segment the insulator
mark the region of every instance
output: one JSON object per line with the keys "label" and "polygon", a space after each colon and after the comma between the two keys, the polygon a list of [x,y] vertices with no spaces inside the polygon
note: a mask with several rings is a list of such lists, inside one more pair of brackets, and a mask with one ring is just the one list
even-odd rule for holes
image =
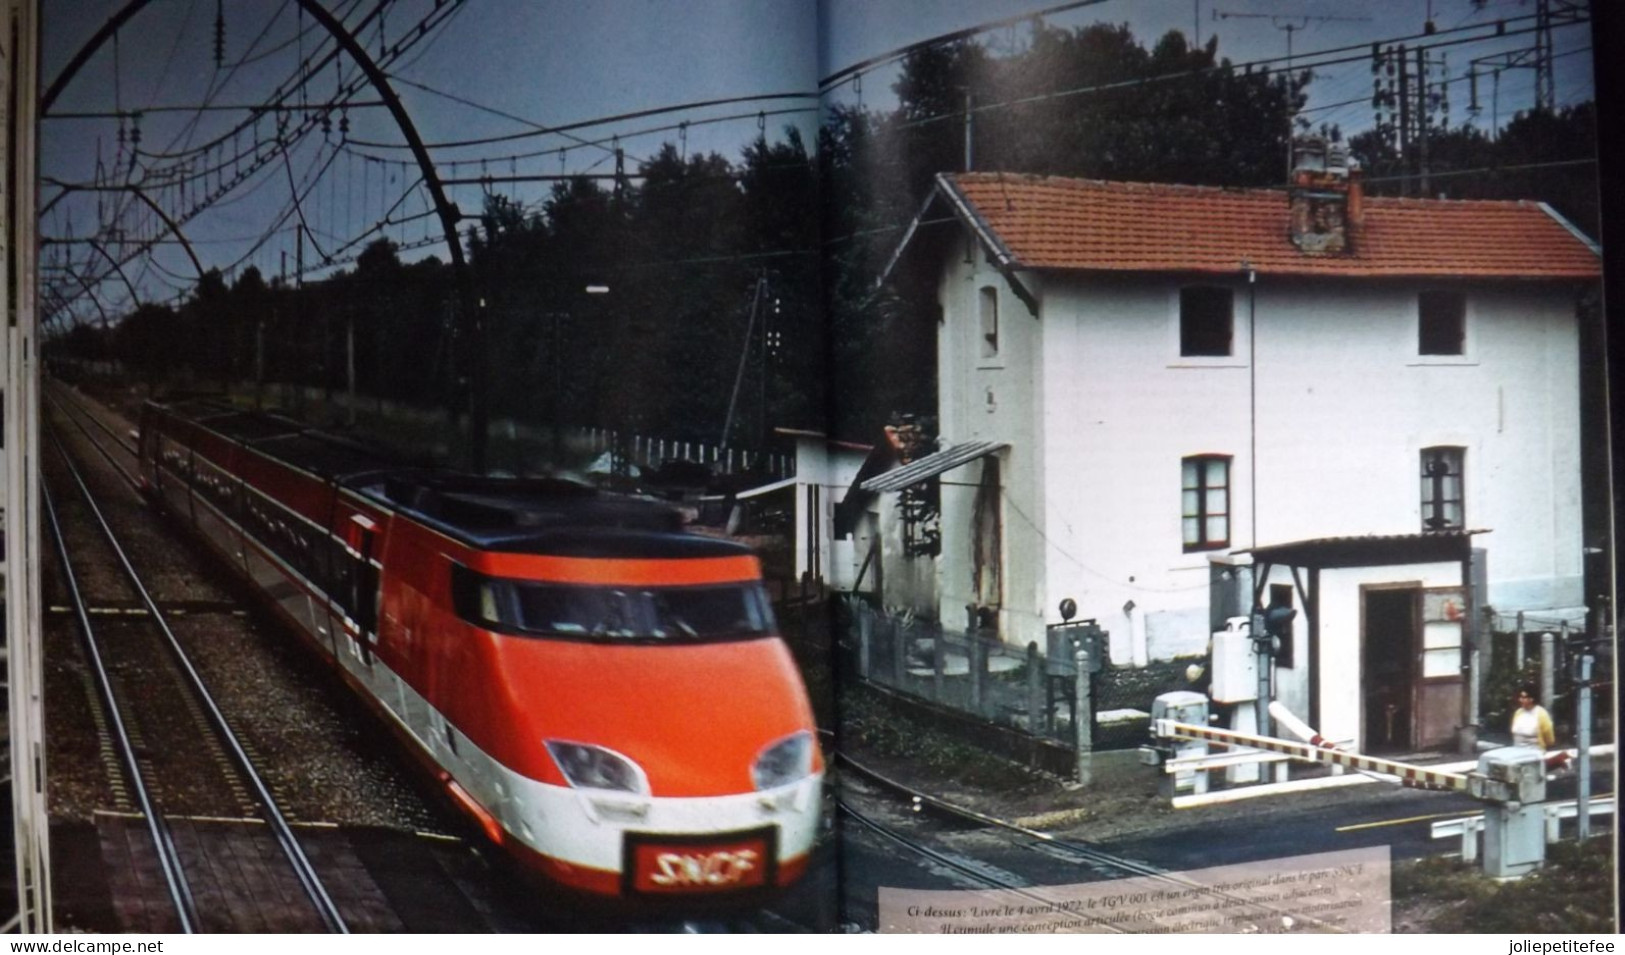
{"label": "insulator", "polygon": [[332,122],[329,114],[324,113],[321,118],[321,130],[325,136],[329,135],[332,130]]}
{"label": "insulator", "polygon": [[347,135],[350,130],[350,126],[348,117],[347,110],[341,113],[339,128],[341,135]]}

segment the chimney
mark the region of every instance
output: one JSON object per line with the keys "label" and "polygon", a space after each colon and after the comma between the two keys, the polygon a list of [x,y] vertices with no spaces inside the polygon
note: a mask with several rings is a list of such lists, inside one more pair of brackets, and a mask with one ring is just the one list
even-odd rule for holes
{"label": "chimney", "polygon": [[1352,251],[1352,239],[1348,227],[1351,215],[1360,211],[1359,196],[1351,197],[1350,171],[1347,150],[1342,144],[1330,143],[1319,137],[1304,137],[1294,141],[1292,182],[1288,190],[1290,217],[1290,239],[1301,252],[1313,255],[1339,254]]}

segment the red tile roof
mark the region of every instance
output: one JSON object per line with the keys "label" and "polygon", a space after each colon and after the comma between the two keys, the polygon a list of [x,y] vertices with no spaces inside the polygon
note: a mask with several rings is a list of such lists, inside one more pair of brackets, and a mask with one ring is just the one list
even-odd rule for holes
{"label": "red tile roof", "polygon": [[969,173],[939,177],[1015,260],[1016,267],[1034,269],[1235,273],[1246,263],[1261,274],[1319,276],[1597,279],[1602,270],[1594,249],[1537,202],[1364,198],[1364,223],[1355,228],[1352,253],[1314,255],[1300,251],[1288,238],[1289,213],[1287,191],[1097,181],[992,173]]}

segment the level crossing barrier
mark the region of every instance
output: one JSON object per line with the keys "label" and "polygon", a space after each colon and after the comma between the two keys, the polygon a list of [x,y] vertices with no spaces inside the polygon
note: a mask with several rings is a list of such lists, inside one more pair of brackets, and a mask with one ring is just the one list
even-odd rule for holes
{"label": "level crossing barrier", "polygon": [[[1485,816],[1481,814],[1433,822],[1429,836],[1434,839],[1461,838],[1461,860],[1466,863],[1475,863],[1478,857],[1479,834],[1484,830]],[[1565,802],[1547,804],[1543,807],[1545,814],[1545,832],[1547,843],[1559,839],[1561,820],[1578,817],[1578,800],[1569,800]],[[1614,814],[1614,797],[1610,795],[1593,799],[1589,808],[1590,816]]]}
{"label": "level crossing barrier", "polygon": [[1276,738],[1219,728],[1193,725],[1171,720],[1156,720],[1153,725],[1154,733],[1160,737],[1197,740],[1282,754],[1287,757],[1393,777],[1396,782],[1417,788],[1451,791],[1467,791],[1469,778],[1464,774],[1434,769],[1392,760]]}

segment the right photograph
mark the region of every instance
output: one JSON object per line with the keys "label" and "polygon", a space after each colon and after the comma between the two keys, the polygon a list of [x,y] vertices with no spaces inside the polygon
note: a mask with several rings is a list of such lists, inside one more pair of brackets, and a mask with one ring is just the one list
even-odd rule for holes
{"label": "right photograph", "polygon": [[1616,930],[1613,492],[1592,22],[1586,3],[1414,0],[1361,4],[1230,2],[876,5],[822,2],[819,138],[825,309],[830,335],[830,433],[797,438],[798,567],[834,590],[843,923],[860,931],[945,933],[1180,932],[1608,933]]}

